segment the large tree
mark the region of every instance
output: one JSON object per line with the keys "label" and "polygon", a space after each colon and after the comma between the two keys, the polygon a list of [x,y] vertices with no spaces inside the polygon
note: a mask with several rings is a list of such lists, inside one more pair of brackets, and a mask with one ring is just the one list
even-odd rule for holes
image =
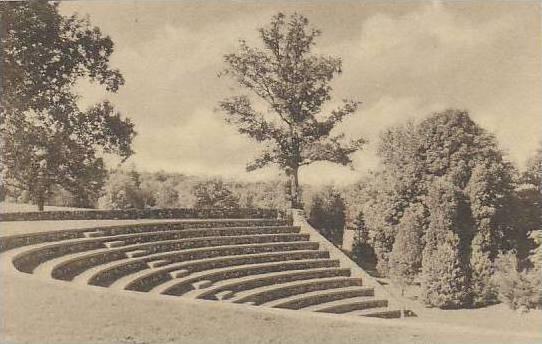
{"label": "large tree", "polygon": [[[499,251],[520,247],[526,236],[527,230],[518,231],[511,206],[513,202],[515,169],[506,159],[493,136],[474,122],[466,111],[448,110],[431,115],[418,123],[410,123],[384,131],[377,149],[383,163],[383,169],[371,179],[365,189],[366,197],[361,207],[364,212],[370,241],[378,258],[378,271],[386,275],[390,267],[388,263],[394,263],[393,275],[403,268],[399,263],[404,254],[395,255],[394,261],[390,262],[391,253],[405,245],[400,242],[394,245],[396,240],[421,240],[420,236],[403,233],[399,236],[402,222],[411,206],[419,203],[429,210],[422,222],[429,223],[433,211],[441,211],[434,207],[436,199],[428,196],[436,180],[444,180],[460,194],[462,215],[454,219],[454,226],[439,225],[438,230],[455,230],[443,236],[447,245],[427,251],[426,270],[436,276],[440,273],[433,263],[433,257],[444,258],[446,254],[459,250],[468,286],[475,305],[487,304],[493,300],[494,293],[489,284],[489,278],[492,273],[492,263]],[[456,262],[451,257],[447,264],[452,267]],[[432,297],[428,297],[434,305],[441,303]],[[443,206],[450,207],[454,202],[445,202]],[[528,253],[528,247],[522,247],[522,251]],[[430,241],[417,243],[426,246]],[[518,207],[526,202],[518,202]],[[457,225],[464,229],[458,231]],[[446,302],[441,305],[447,307]]]}
{"label": "large tree", "polygon": [[[75,83],[83,78],[104,85],[107,91],[115,92],[124,82],[121,73],[109,66],[109,58],[113,51],[113,42],[96,27],[91,26],[88,20],[80,18],[75,14],[68,17],[59,14],[58,4],[42,1],[25,2],[4,2],[0,4],[1,41],[3,52],[1,63],[2,76],[1,81],[0,122],[1,145],[2,183],[28,191],[41,211],[52,186],[60,186],[76,195],[94,194],[101,188],[106,174],[103,159],[103,154],[118,154],[124,160],[132,154],[131,143],[135,134],[132,123],[121,116],[107,100],[82,111],[77,105],[78,97],[74,90]],[[89,196],[79,197],[81,203],[88,203]]]}
{"label": "large tree", "polygon": [[267,109],[260,111],[249,96],[243,95],[227,98],[219,103],[220,108],[225,112],[227,121],[238,127],[239,132],[265,144],[264,152],[247,166],[247,170],[254,170],[272,164],[278,165],[290,177],[292,206],[299,207],[300,203],[298,174],[301,167],[317,161],[327,161],[344,165],[351,164],[350,155],[361,147],[365,140],[359,139],[344,143],[344,134],[332,135],[332,129],[347,116],[355,112],[359,104],[357,101],[345,100],[343,105],[325,116],[321,114],[323,104],[331,98],[331,80],[341,72],[341,58],[316,55],[311,52],[320,31],[309,26],[308,19],[298,13],[288,17],[280,13],[273,17],[269,25],[259,29],[263,47],[250,47],[245,41],[241,41],[237,52],[225,56],[226,68],[222,75],[230,76],[243,87],[251,91],[261,104],[265,102]]}

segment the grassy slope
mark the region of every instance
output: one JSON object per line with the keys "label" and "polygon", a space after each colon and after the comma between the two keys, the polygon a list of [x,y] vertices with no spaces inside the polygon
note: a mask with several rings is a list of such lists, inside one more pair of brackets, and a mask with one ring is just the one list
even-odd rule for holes
{"label": "grassy slope", "polygon": [[333,315],[323,315],[293,311],[279,311],[240,305],[222,305],[216,302],[184,300],[180,298],[143,294],[131,292],[117,292],[103,288],[74,285],[68,282],[38,280],[34,276],[4,271],[2,281],[2,324],[0,342],[5,343],[133,343],[144,344],[167,343],[332,343],[401,343],[406,344],[425,343],[540,343],[542,338],[524,337],[512,332],[499,332],[428,323],[424,320],[412,321],[370,319],[351,319]]}

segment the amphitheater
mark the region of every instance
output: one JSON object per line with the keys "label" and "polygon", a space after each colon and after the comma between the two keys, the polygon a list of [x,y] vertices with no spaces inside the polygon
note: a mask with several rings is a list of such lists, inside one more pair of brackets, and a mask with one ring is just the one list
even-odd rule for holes
{"label": "amphitheater", "polygon": [[[428,327],[400,319],[414,315],[399,298],[381,285],[308,224],[300,211],[282,212],[275,210],[213,210],[173,209],[175,210],[47,212],[25,214],[24,219],[34,224],[32,233],[3,232],[0,243],[4,297],[3,333],[8,333],[7,342],[95,342],[137,343],[182,342],[167,327],[188,326],[188,321],[208,325],[197,334],[192,332],[197,326],[183,330],[184,342],[275,342],[299,342],[308,341],[315,329],[319,337],[329,330],[318,331],[319,326],[352,326],[352,333],[337,342],[356,342],[355,338],[365,338],[375,342],[432,342],[418,332]],[[14,224],[24,216],[16,214],[0,214],[2,224]],[[105,326],[102,322],[109,324],[109,332],[128,333],[116,338],[98,336]],[[64,220],[83,221],[73,228],[56,229]],[[37,323],[44,323],[41,330],[27,336],[21,334]],[[161,319],[148,331],[140,321],[152,321]],[[161,330],[170,333],[168,339],[151,337]],[[184,320],[176,324],[170,317],[181,311]],[[299,326],[303,331],[293,335],[291,326]],[[70,331],[68,323],[74,323],[79,329]],[[124,321],[113,325],[124,312]],[[50,325],[53,318],[61,325]],[[268,330],[286,332],[275,335]],[[263,336],[256,341],[250,335]],[[47,334],[55,326],[57,332]],[[82,333],[93,327],[87,336]],[[279,326],[284,321],[290,326]],[[443,331],[457,331],[452,328]]]}

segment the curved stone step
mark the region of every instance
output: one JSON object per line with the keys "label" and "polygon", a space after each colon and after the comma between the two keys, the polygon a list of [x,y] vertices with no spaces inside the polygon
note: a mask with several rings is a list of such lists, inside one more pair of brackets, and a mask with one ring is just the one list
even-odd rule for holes
{"label": "curved stone step", "polygon": [[397,318],[401,318],[401,310],[389,308],[390,307],[376,307],[374,308],[370,308],[362,310],[356,310],[345,314],[352,316],[360,316],[380,318],[389,319]]}
{"label": "curved stone step", "polygon": [[53,270],[58,269],[63,269],[64,279],[69,280],[76,278],[88,284],[107,287],[115,280],[129,274],[148,268],[148,262],[155,260],[169,260],[171,263],[230,255],[257,253],[284,251],[307,250],[317,250],[319,246],[318,243],[306,241],[294,241],[290,242],[276,242],[249,244],[236,244],[221,246],[212,246],[180,250],[174,247],[136,259],[131,258],[127,258],[123,251],[105,251],[93,254],[82,254],[63,261],[55,266]]}
{"label": "curved stone step", "polygon": [[371,287],[366,287],[355,286],[351,287],[346,287],[324,290],[319,290],[298,295],[294,295],[289,297],[271,301],[261,304],[267,307],[279,308],[296,310],[311,306],[333,301],[350,298],[364,296],[374,296],[374,289]]}
{"label": "curved stone step", "polygon": [[[311,260],[289,260],[277,262],[261,263],[253,263],[239,266],[214,269],[191,274],[183,278],[170,280],[158,286],[151,292],[162,293],[168,290],[175,290],[175,294],[179,296],[194,289],[200,289],[207,288],[215,283],[248,276],[261,275],[268,275],[272,273],[278,272],[324,268],[337,268],[339,264],[338,260],[324,259],[313,259]],[[203,282],[207,282],[202,285],[194,286],[195,283]]]}
{"label": "curved stone step", "polygon": [[286,298],[294,295],[298,295],[319,290],[323,290],[332,289],[355,286],[361,286],[363,281],[359,278],[345,277],[334,277],[323,275],[315,278],[309,281],[296,281],[285,283],[281,283],[273,285],[245,291],[241,293],[237,293],[229,300],[234,303],[249,303],[255,305],[260,305],[275,300]]}
{"label": "curved stone step", "polygon": [[178,230],[190,228],[230,227],[279,226],[287,226],[289,222],[285,220],[269,219],[185,219],[184,220],[120,225],[106,226],[102,226],[91,228],[84,228],[68,229],[53,231],[47,231],[36,233],[22,234],[0,237],[0,253],[9,250],[20,247],[45,243],[58,242],[69,240],[85,238],[95,238],[123,234],[149,232],[169,230]]}
{"label": "curved stone step", "polygon": [[[255,254],[268,252],[287,251],[308,250],[317,252],[319,245],[318,243],[306,241],[297,242],[250,244],[233,245],[220,247],[209,247],[185,250],[179,250],[167,251],[150,255],[137,259],[131,259],[127,258],[98,265],[83,271],[74,278],[80,279],[91,285],[107,287],[116,280],[126,275],[140,271],[148,268],[148,263],[157,260],[166,261],[170,264],[189,261],[214,258],[231,255]],[[327,258],[330,255],[325,253]]]}
{"label": "curved stone step", "polygon": [[53,278],[64,280],[72,280],[76,275],[89,268],[109,262],[126,258],[130,252],[140,251],[140,255],[148,255],[162,252],[187,249],[204,247],[219,246],[227,246],[245,244],[280,242],[307,241],[309,236],[305,234],[268,234],[264,235],[259,235],[214,237],[196,238],[176,240],[171,240],[126,246],[118,249],[111,249],[105,253],[101,252],[96,255],[88,255],[67,260],[64,264],[57,265],[52,271]]}
{"label": "curved stone step", "polygon": [[324,259],[330,256],[326,251],[304,250],[306,251],[286,251],[269,253],[244,255],[223,257],[175,263],[150,271],[146,269],[139,272],[137,276],[131,275],[132,277],[124,289],[140,291],[149,291],[163,283],[176,278],[175,273],[180,270],[185,271],[182,276],[192,274],[189,279],[195,282],[194,278],[200,275],[208,275],[217,269],[229,268],[243,266],[250,266],[256,264],[272,263],[279,261],[315,259]]}
{"label": "curved stone step", "polygon": [[372,308],[379,308],[388,306],[388,300],[382,299],[376,299],[372,297],[357,297],[337,300],[316,305],[304,308],[304,310],[309,311],[329,313],[340,314],[351,313],[349,312],[364,310]]}
{"label": "curved stone step", "polygon": [[[211,287],[201,292],[191,293],[184,295],[202,299],[216,299],[215,294],[225,291],[228,291],[239,294],[245,291],[253,290],[253,289],[295,281],[305,280],[318,278],[322,278],[342,276],[350,276],[350,270],[337,268],[325,268],[323,269],[297,270],[296,271],[271,273],[255,277],[251,276],[234,279],[216,283]],[[163,294],[176,295],[174,287],[163,292]]]}
{"label": "curved stone step", "polygon": [[124,225],[101,227],[92,230],[92,232],[87,229],[86,232],[95,234],[88,234],[92,237],[104,237],[131,234],[145,233],[166,231],[196,229],[223,228],[242,228],[281,227],[296,227],[288,225],[287,221],[283,220],[267,219],[243,219],[221,220],[212,220],[195,219],[191,220],[184,220],[165,222]]}
{"label": "curved stone step", "polygon": [[30,248],[28,254],[24,254],[17,256],[14,260],[14,264],[19,271],[30,273],[39,265],[48,260],[75,253],[96,250],[102,248],[113,248],[148,243],[152,243],[193,238],[212,238],[224,236],[238,236],[295,234],[299,232],[299,227],[285,226],[277,227],[234,227],[216,228],[172,230],[147,233],[141,233],[117,235],[113,237],[82,238],[64,241],[57,243]]}

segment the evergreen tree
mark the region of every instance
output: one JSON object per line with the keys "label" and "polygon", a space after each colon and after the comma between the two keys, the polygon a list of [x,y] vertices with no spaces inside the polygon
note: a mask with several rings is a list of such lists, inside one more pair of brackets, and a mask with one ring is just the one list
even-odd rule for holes
{"label": "evergreen tree", "polygon": [[469,198],[470,208],[476,229],[476,233],[471,244],[471,284],[474,306],[484,305],[496,301],[496,293],[491,282],[491,277],[493,273],[493,262],[500,248],[508,248],[501,247],[500,243],[505,241],[507,233],[502,231],[506,227],[499,222],[503,210],[506,204],[511,204],[509,199],[512,194],[512,177],[505,165],[492,162],[478,163],[474,168],[465,191]]}
{"label": "evergreen tree", "polygon": [[460,190],[448,181],[438,179],[430,189],[427,198],[427,203],[429,207],[429,222],[427,231],[424,238],[426,244],[423,251],[422,268],[421,299],[428,305],[443,308],[456,308],[467,305],[469,301],[468,271],[461,250],[465,245],[461,241],[461,226],[460,222],[461,206]]}
{"label": "evergreen tree", "polygon": [[354,220],[354,228],[355,232],[354,241],[366,244],[369,240],[369,236],[366,224],[365,223],[364,215],[362,210],[358,212],[358,214]]}
{"label": "evergreen tree", "polygon": [[309,215],[309,223],[313,226],[325,237],[338,247],[342,244],[343,237],[346,218],[346,208],[341,195],[334,187],[328,187],[322,192],[313,197],[312,206]]}
{"label": "evergreen tree", "polygon": [[422,238],[424,231],[426,215],[424,205],[417,203],[408,208],[405,213],[400,222],[398,232],[393,245],[393,249],[390,256],[389,267],[389,274],[392,281],[400,286],[403,295],[405,287],[412,284],[420,271],[422,263],[422,255],[423,245]]}

